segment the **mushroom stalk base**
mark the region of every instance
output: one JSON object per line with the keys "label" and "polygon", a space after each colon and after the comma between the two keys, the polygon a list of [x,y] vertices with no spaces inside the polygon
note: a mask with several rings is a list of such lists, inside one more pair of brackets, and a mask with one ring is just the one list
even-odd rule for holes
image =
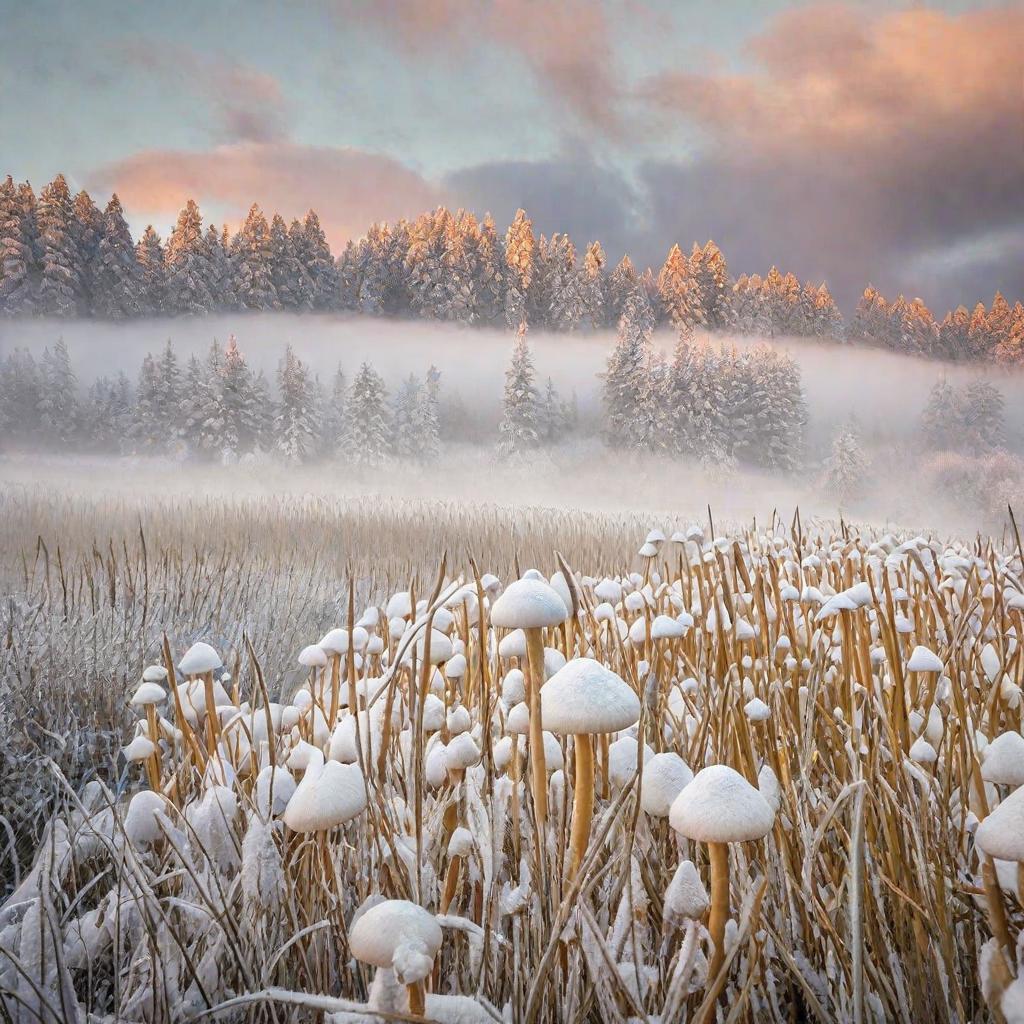
{"label": "mushroom stalk base", "polygon": [[416,1017],[423,1017],[425,1013],[425,987],[423,982],[417,982],[407,987],[410,1014]]}
{"label": "mushroom stalk base", "polygon": [[575,878],[588,846],[594,801],[594,757],[592,737],[588,734],[581,734],[574,737],[575,764],[575,785],[573,799],[573,815],[571,833],[571,851],[568,875],[570,881]]}
{"label": "mushroom stalk base", "polygon": [[540,628],[525,629],[528,657],[528,686],[527,690],[529,711],[529,753],[531,772],[531,786],[538,826],[542,830],[547,816],[547,777],[544,750],[541,714],[540,689],[544,680],[544,649]]}
{"label": "mushroom stalk base", "polygon": [[724,945],[725,929],[729,914],[729,900],[730,894],[728,845],[724,843],[709,843],[709,850],[711,873],[711,903],[709,919],[709,931],[713,945],[713,949],[708,976],[709,984],[713,983],[724,961],[725,955]]}

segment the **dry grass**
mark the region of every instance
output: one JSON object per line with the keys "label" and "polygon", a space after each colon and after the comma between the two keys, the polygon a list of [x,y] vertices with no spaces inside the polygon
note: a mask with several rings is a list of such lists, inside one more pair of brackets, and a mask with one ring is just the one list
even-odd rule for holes
{"label": "dry grass", "polygon": [[[377,502],[76,499],[9,492],[3,497],[5,610],[0,668],[0,756],[37,754],[3,797],[22,885],[0,910],[0,986],[8,1014],[19,1020],[194,1020],[217,1011],[219,1020],[405,1019],[367,1015],[371,973],[352,958],[347,939],[357,909],[372,895],[409,899],[444,917],[445,939],[427,984],[431,992],[475,997],[477,1018],[528,1021],[726,1020],[987,1021],[1019,969],[1015,948],[1024,920],[1015,866],[1002,864],[997,878],[973,841],[974,826],[1008,791],[981,780],[984,741],[1021,728],[1021,562],[1015,547],[913,542],[818,524],[735,529],[721,545],[664,543],[648,567],[633,555],[649,524],[645,517]],[[621,736],[597,741],[595,814],[587,853],[574,879],[568,870],[574,752],[571,738],[558,739],[564,766],[549,778],[547,825],[537,826],[528,762],[496,763],[508,713],[502,682],[516,663],[500,657],[478,571],[510,580],[529,567],[555,572],[557,550],[576,574],[578,612],[571,626],[548,629],[543,643],[566,657],[595,656],[635,688],[644,706],[636,733],[655,751],[676,751],[693,770],[724,762],[769,793],[778,780],[776,825],[765,840],[731,845],[730,915],[723,972],[709,978],[706,921],[672,916],[669,886],[680,860],[691,859],[708,885],[708,850],[641,809],[642,779]],[[369,806],[353,821],[322,833],[298,834],[259,813],[255,778],[266,763],[286,764],[300,739],[331,749],[309,709],[262,750],[239,724],[209,764],[215,726],[162,710],[182,733],[162,740],[160,835],[148,842],[123,825],[129,794],[146,785],[139,766],[112,768],[110,753],[136,716],[124,705],[146,662],[176,663],[193,639],[208,639],[225,659],[233,703],[291,700],[309,675],[294,662],[300,648],[402,589],[428,602],[395,638],[380,619],[388,661],[343,659],[340,681],[364,677],[373,708],[358,735]],[[448,633],[468,659],[465,676],[447,680],[400,656],[464,581],[484,613],[456,601]],[[428,778],[432,752],[452,734],[424,728],[424,696],[433,689],[447,707],[467,709],[480,764]],[[653,640],[653,618],[689,611],[695,622],[679,640]],[[814,587],[825,597],[864,582],[856,607],[822,616]],[[593,588],[605,575],[624,581],[625,594],[608,621]],[[906,670],[914,645],[926,645],[945,662],[941,675]],[[460,859],[447,842],[454,826],[469,829],[473,849]],[[313,707],[329,711],[330,673],[312,681]],[[231,797],[211,787],[212,775],[231,762]],[[909,751],[925,731],[937,758],[932,763]],[[744,710],[755,696],[771,710],[762,722]],[[988,1007],[981,989],[979,960],[987,952]]]}

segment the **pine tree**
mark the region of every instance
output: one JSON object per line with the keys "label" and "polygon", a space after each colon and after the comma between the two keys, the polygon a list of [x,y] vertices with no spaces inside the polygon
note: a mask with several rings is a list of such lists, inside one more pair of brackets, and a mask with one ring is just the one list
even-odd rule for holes
{"label": "pine tree", "polygon": [[108,204],[103,216],[101,236],[98,242],[92,264],[92,309],[97,315],[113,319],[122,319],[140,315],[143,308],[143,272],[138,263],[135,250],[119,199],[115,193]]}
{"label": "pine tree", "polygon": [[228,310],[237,308],[237,302],[234,291],[233,271],[229,249],[230,244],[226,226],[220,233],[212,223],[208,226],[205,236],[205,242],[208,261],[208,275],[207,284],[214,310]]}
{"label": "pine tree", "polygon": [[421,399],[421,386],[414,374],[410,374],[396,393],[393,405],[390,430],[392,455],[402,460],[415,460],[418,454],[418,412]]}
{"label": "pine tree", "polygon": [[505,319],[508,327],[515,328],[525,322],[527,314],[527,302],[533,279],[537,248],[531,222],[523,209],[518,209],[506,233],[505,240],[505,261],[508,271],[507,291],[505,297]]}
{"label": "pine tree", "polygon": [[215,458],[221,450],[221,433],[218,412],[220,361],[219,346],[214,342],[205,361],[192,354],[185,368],[179,414],[181,423],[180,438],[188,453],[194,458],[207,459]]}
{"label": "pine tree", "polygon": [[718,330],[727,328],[730,323],[729,299],[731,295],[727,263],[719,248],[713,241],[708,240],[702,249],[695,245],[690,258],[689,272],[693,283],[693,288],[703,308],[702,322],[710,329]]}
{"label": "pine tree", "polygon": [[[315,294],[314,283],[308,268],[314,263],[315,256],[302,223],[295,218],[287,228],[287,244],[280,240],[275,240],[273,262],[275,270],[275,286],[280,294],[286,293],[281,304],[302,311],[313,310]],[[290,270],[285,276],[281,271],[282,257],[286,252],[290,261]],[[274,227],[272,223],[272,239],[274,235]]]}
{"label": "pine tree", "polygon": [[607,301],[608,322],[618,326],[627,301],[636,289],[639,279],[631,260],[626,254],[612,272],[608,280]]}
{"label": "pine tree", "polygon": [[79,420],[79,406],[77,392],[77,379],[71,366],[69,354],[66,344],[61,336],[52,350],[46,349],[42,355],[39,395],[40,425],[43,437],[49,445],[62,449],[71,448],[77,439]]}
{"label": "pine tree", "polygon": [[158,411],[161,401],[160,381],[156,362],[151,353],[147,353],[142,363],[136,388],[132,417],[131,437],[135,451],[147,453],[165,451],[167,439],[163,431]]}
{"label": "pine tree", "polygon": [[21,199],[12,179],[9,175],[0,187],[0,312],[8,314],[24,314],[33,312],[35,307],[35,258]]}
{"label": "pine tree", "polygon": [[944,376],[934,384],[929,394],[928,402],[921,416],[921,433],[923,441],[927,448],[934,451],[955,450],[962,442],[962,418],[959,401],[955,391]]}
{"label": "pine tree", "polygon": [[39,313],[57,316],[74,316],[80,311],[83,294],[82,261],[76,238],[77,232],[72,199],[63,175],[59,175],[41,191],[37,207],[37,219],[40,243],[40,277],[37,302]]}
{"label": "pine tree", "polygon": [[231,255],[233,288],[236,300],[241,309],[260,311],[278,309],[281,305],[273,282],[272,267],[272,246],[270,230],[265,217],[258,205],[253,204],[241,229],[232,240]]}
{"label": "pine tree", "polygon": [[210,294],[209,285],[211,278],[210,259],[202,228],[202,218],[197,205],[193,200],[189,200],[180,214],[167,245],[165,257],[164,311],[173,314],[204,314],[216,308],[214,297]]}
{"label": "pine tree", "polygon": [[707,341],[691,346],[688,371],[691,400],[689,419],[689,450],[701,465],[718,473],[728,474],[732,467],[733,456],[731,448],[730,425],[726,418],[729,365],[723,353]]}
{"label": "pine tree", "polygon": [[79,306],[81,311],[85,312],[92,309],[94,288],[93,275],[96,253],[103,234],[104,218],[88,193],[84,189],[75,196],[73,203],[75,249],[79,263],[79,273],[80,285]]}
{"label": "pine tree", "polygon": [[967,387],[962,400],[962,414],[965,446],[972,454],[986,454],[1005,445],[1004,399],[999,390],[988,381],[974,381]]}
{"label": "pine tree", "polygon": [[1005,335],[992,352],[992,357],[997,364],[1009,367],[1019,367],[1024,366],[1024,305],[1018,302],[1015,305],[1009,327]]}
{"label": "pine tree", "polygon": [[344,439],[345,421],[345,411],[348,392],[348,382],[340,364],[339,364],[333,377],[330,395],[325,400],[321,434],[323,454],[330,459],[336,457]]}
{"label": "pine tree", "polygon": [[673,327],[677,330],[691,327],[697,320],[691,305],[690,273],[688,260],[676,243],[670,250],[658,278],[658,288],[661,305]]}
{"label": "pine tree", "polygon": [[603,378],[603,395],[606,414],[606,438],[613,447],[636,448],[643,444],[643,426],[641,418],[641,407],[648,383],[646,379],[654,317],[643,288],[635,287],[625,304],[619,321],[618,342],[608,360]]}
{"label": "pine tree", "polygon": [[339,272],[318,217],[314,210],[308,210],[303,222],[303,235],[305,244],[302,250],[302,263],[311,283],[312,294],[311,298],[312,308],[316,310],[329,310],[338,308],[340,300],[340,289]]}
{"label": "pine tree", "polygon": [[568,430],[568,417],[565,405],[561,400],[551,377],[548,377],[543,395],[539,404],[538,427],[538,438],[543,445],[557,445],[563,441]]}
{"label": "pine tree", "polygon": [[364,362],[355,377],[347,400],[345,414],[346,419],[344,446],[346,459],[357,466],[378,466],[386,459],[391,447],[384,382],[369,363]]}
{"label": "pine tree", "polygon": [[145,312],[152,314],[159,314],[165,311],[166,270],[164,249],[160,238],[152,225],[148,225],[136,246],[136,257],[141,276],[141,299]]}
{"label": "pine tree", "polygon": [[288,462],[304,462],[312,456],[317,446],[317,434],[312,383],[307,368],[288,345],[279,366],[277,376],[279,398],[275,418],[275,449]]}
{"label": "pine tree", "polygon": [[481,224],[476,263],[477,270],[473,293],[475,303],[474,321],[486,325],[496,325],[504,322],[505,297],[509,275],[505,260],[505,249],[498,237],[493,219],[488,213]]}
{"label": "pine tree", "polygon": [[436,459],[440,453],[439,427],[440,385],[441,373],[435,366],[431,365],[426,374],[417,409],[418,458],[423,462],[430,462]]}
{"label": "pine tree", "polygon": [[584,281],[583,276],[577,267],[575,249],[567,235],[555,235],[552,239],[549,282],[550,296],[547,312],[547,322],[553,330],[572,331],[579,325],[586,311]]}
{"label": "pine tree", "polygon": [[21,445],[38,441],[41,430],[40,416],[42,384],[40,369],[30,351],[15,348],[0,365],[0,422],[3,426],[2,441]]}
{"label": "pine tree", "polygon": [[833,441],[830,456],[825,461],[823,482],[825,491],[843,506],[857,497],[862,493],[867,478],[868,462],[863,452],[855,425],[851,422],[842,427]]}
{"label": "pine tree", "polygon": [[537,447],[540,442],[539,431],[539,398],[535,383],[535,373],[527,342],[527,329],[524,321],[518,331],[510,365],[506,371],[503,404],[503,415],[499,428],[498,454],[504,458],[519,456]]}
{"label": "pine tree", "polygon": [[851,339],[877,345],[884,345],[888,334],[889,325],[888,304],[872,285],[868,285],[859,301],[849,332]]}
{"label": "pine tree", "polygon": [[94,451],[104,453],[119,453],[128,449],[132,423],[131,419],[133,400],[130,381],[122,370],[116,378],[100,377],[90,386],[83,414],[82,431],[87,444]]}
{"label": "pine tree", "polygon": [[961,360],[970,358],[970,314],[964,306],[960,305],[954,310],[946,314],[939,327],[938,349],[937,354],[944,358],[951,360]]}
{"label": "pine tree", "polygon": [[636,432],[635,447],[654,453],[665,453],[672,449],[671,417],[668,401],[671,384],[671,371],[662,352],[654,351],[649,354],[642,380],[638,412],[635,426]]}
{"label": "pine tree", "polygon": [[258,441],[260,419],[269,412],[257,404],[258,398],[254,389],[254,379],[232,333],[229,338],[219,370],[219,385],[217,397],[217,418],[220,424],[220,449],[235,457],[253,451]]}
{"label": "pine tree", "polygon": [[600,243],[596,241],[588,246],[584,259],[582,289],[584,315],[595,330],[602,329],[609,324],[607,293],[607,282],[605,269],[607,260]]}

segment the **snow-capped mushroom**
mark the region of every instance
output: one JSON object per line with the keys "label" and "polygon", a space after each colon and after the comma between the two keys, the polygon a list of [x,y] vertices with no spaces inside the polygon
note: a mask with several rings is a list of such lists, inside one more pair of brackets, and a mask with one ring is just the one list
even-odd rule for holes
{"label": "snow-capped mushroom", "polygon": [[574,736],[575,772],[569,870],[569,879],[575,876],[587,848],[594,800],[594,761],[592,736],[616,732],[636,724],[640,713],[640,701],[633,689],[618,676],[593,659],[581,658],[569,662],[551,677],[541,691],[541,715],[548,730],[556,734]]}
{"label": "snow-capped mushroom", "polygon": [[977,828],[975,835],[976,844],[990,857],[1003,860],[1020,862],[1024,861],[1024,787],[1017,789],[988,814]]}
{"label": "snow-capped mushroom", "polygon": [[933,651],[922,645],[918,645],[913,650],[907,664],[908,671],[926,673],[935,673],[943,671],[944,663]]}
{"label": "snow-capped mushroom", "polygon": [[422,1018],[425,1010],[425,995],[424,982],[432,968],[434,959],[442,944],[443,936],[436,917],[418,905],[406,900],[394,899],[381,901],[361,912],[349,930],[349,944],[353,955],[360,961],[382,969],[393,971],[398,981],[407,986],[409,1014]]}
{"label": "snow-capped mushroom", "polygon": [[1024,785],[1024,736],[1014,731],[1007,731],[995,738],[985,749],[981,769],[982,779],[988,782],[1016,787]]}
{"label": "snow-capped mushroom", "polygon": [[366,785],[358,765],[342,763],[332,760],[325,763],[322,752],[314,747],[310,753],[302,780],[289,800],[283,815],[284,822],[295,832],[321,832],[335,827],[355,817],[367,807]]}
{"label": "snow-capped mushroom", "polygon": [[220,729],[219,717],[212,711],[217,705],[214,690],[214,672],[222,667],[222,661],[211,645],[201,641],[192,644],[179,663],[178,668],[190,680],[202,676],[205,699],[204,705],[207,737],[207,752],[212,754],[215,749]]}
{"label": "snow-capped mushroom", "polygon": [[538,821],[542,829],[547,815],[547,783],[544,763],[540,690],[544,680],[544,649],[542,629],[560,625],[568,618],[569,612],[559,594],[544,580],[522,579],[509,585],[501,596],[495,601],[491,611],[491,623],[498,628],[523,629],[526,637],[528,674],[527,697],[530,709],[530,733],[531,787]]}
{"label": "snow-capped mushroom", "polygon": [[773,828],[775,813],[762,794],[741,775],[727,765],[717,764],[703,768],[681,792],[672,805],[669,816],[671,827],[688,838],[708,844],[711,867],[712,902],[709,928],[714,948],[708,977],[715,977],[724,960],[725,925],[729,914],[729,844],[763,839]]}
{"label": "snow-capped mushroom", "polygon": [[694,778],[693,773],[680,756],[674,752],[663,752],[654,755],[644,766],[641,778],[641,805],[644,812],[654,817],[667,818],[672,804],[679,794]]}

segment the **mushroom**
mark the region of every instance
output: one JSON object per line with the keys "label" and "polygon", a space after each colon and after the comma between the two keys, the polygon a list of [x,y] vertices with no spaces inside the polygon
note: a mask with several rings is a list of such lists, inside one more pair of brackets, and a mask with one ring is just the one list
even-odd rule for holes
{"label": "mushroom", "polygon": [[358,765],[330,761],[325,763],[322,752],[314,748],[310,752],[303,777],[285,807],[283,818],[288,827],[297,832],[322,832],[344,823],[360,814],[368,804],[365,782]]}
{"label": "mushroom", "polygon": [[575,876],[587,848],[594,802],[594,760],[592,735],[617,732],[637,723],[640,712],[640,701],[633,689],[618,676],[593,659],[581,658],[569,662],[551,677],[541,692],[541,716],[551,733],[574,736],[575,768],[569,871],[570,880]]}
{"label": "mushroom", "polygon": [[425,1011],[425,994],[424,981],[429,974],[443,938],[441,928],[435,916],[416,904],[405,900],[393,899],[379,902],[359,914],[349,931],[349,942],[353,955],[360,961],[385,970],[393,970],[398,981],[407,986],[409,1014],[422,1018]]}
{"label": "mushroom", "polygon": [[703,768],[682,791],[672,804],[669,817],[671,826],[685,837],[708,844],[711,869],[711,904],[709,930],[714,947],[708,978],[715,978],[724,961],[725,928],[729,913],[729,857],[728,844],[761,839],[771,831],[776,814],[760,792],[730,766],[716,764]]}
{"label": "mushroom", "polygon": [[540,692],[544,677],[544,650],[542,629],[562,624],[569,614],[563,601],[549,584],[540,580],[521,579],[509,585],[491,609],[492,624],[498,628],[523,629],[526,635],[528,672],[527,698],[530,710],[530,730],[531,788],[539,826],[543,828],[547,814],[547,783],[544,762]]}
{"label": "mushroom", "polygon": [[981,771],[982,779],[988,782],[1016,787],[1024,784],[1024,739],[1019,732],[1007,731],[998,736],[986,747]]}
{"label": "mushroom", "polygon": [[694,778],[693,773],[680,756],[673,752],[656,753],[645,765],[641,777],[641,807],[651,817],[667,818],[672,804],[679,794]]}
{"label": "mushroom", "polygon": [[134,706],[143,708],[146,716],[147,734],[153,745],[153,750],[147,763],[150,785],[154,790],[160,790],[161,767],[158,741],[160,733],[157,718],[156,705],[163,702],[167,696],[166,692],[156,679],[146,679],[147,674],[151,674],[152,669],[158,669],[163,675],[159,678],[166,679],[168,672],[161,666],[151,666],[144,671],[142,681],[129,702]]}
{"label": "mushroom", "polygon": [[212,753],[215,748],[217,736],[219,732],[219,721],[214,709],[217,705],[214,694],[214,672],[222,666],[222,661],[214,649],[207,643],[200,641],[192,645],[181,659],[178,669],[190,679],[202,676],[204,687],[208,753]]}

